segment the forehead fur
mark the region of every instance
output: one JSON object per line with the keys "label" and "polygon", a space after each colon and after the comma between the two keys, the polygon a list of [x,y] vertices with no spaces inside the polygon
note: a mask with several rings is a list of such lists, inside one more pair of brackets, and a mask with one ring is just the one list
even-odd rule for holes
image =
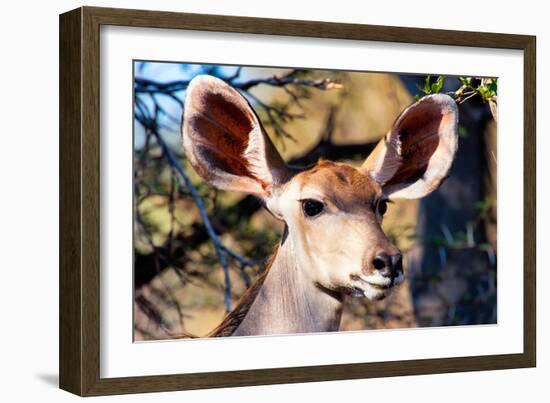
{"label": "forehead fur", "polygon": [[358,205],[370,207],[373,201],[381,194],[381,187],[365,173],[347,164],[323,160],[317,163],[315,166],[299,175],[300,179],[301,190],[313,188],[319,191],[330,201],[342,210],[349,210]]}

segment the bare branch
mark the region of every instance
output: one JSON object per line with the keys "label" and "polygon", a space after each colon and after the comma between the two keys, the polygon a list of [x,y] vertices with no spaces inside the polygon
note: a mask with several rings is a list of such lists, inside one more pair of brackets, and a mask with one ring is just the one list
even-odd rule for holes
{"label": "bare branch", "polygon": [[[165,117],[171,125],[179,125],[181,120],[166,110],[160,98],[167,97],[183,108],[183,94],[191,80],[178,80],[163,82],[142,78],[135,78],[134,84],[135,96],[135,118],[145,130],[145,147],[141,151],[139,159],[140,172],[135,175],[145,175],[146,164],[150,161],[150,153],[160,149],[161,159],[167,162],[171,172],[196,206],[208,238],[212,243],[215,253],[224,273],[224,303],[227,311],[231,311],[231,280],[229,274],[229,260],[235,261],[245,284],[250,285],[250,280],[245,268],[258,266],[264,263],[266,259],[253,260],[243,256],[224,245],[215,230],[209,217],[203,199],[189,177],[178,157],[168,146],[159,132],[163,129],[173,130],[174,128],[165,125],[166,121],[158,118]],[[285,75],[241,81],[242,68],[238,67],[231,75],[220,78],[239,90],[265,112],[266,123],[271,126],[277,136],[296,141],[285,127],[286,123],[303,117],[301,100],[310,97],[307,87],[322,90],[340,88],[339,84],[330,79],[312,80],[298,77],[300,70],[292,70]],[[168,242],[163,248],[168,255],[159,256],[159,249],[153,244],[150,232],[139,211],[135,211],[137,223],[143,230],[147,242],[155,255],[155,265],[157,274],[163,264],[175,267],[169,254],[172,249],[172,239],[174,235],[174,224],[177,220],[174,209],[175,195],[172,185],[169,190],[162,190],[161,194],[168,199],[170,219],[170,230],[168,236]],[[258,85],[265,85],[282,88],[289,97],[289,103],[280,105],[266,103],[249,91]],[[146,191],[139,200],[158,194],[163,187],[158,181],[158,175],[154,175],[153,182],[149,179],[143,188],[144,176],[136,176],[136,192]],[[297,111],[289,109],[295,105],[298,109]]]}

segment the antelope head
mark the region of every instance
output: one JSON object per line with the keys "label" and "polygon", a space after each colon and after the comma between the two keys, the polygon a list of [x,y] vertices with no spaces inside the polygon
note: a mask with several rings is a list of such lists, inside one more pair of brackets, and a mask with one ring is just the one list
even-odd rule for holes
{"label": "antelope head", "polygon": [[449,96],[441,94],[428,95],[406,108],[396,120],[393,126],[362,165],[357,167],[345,163],[322,161],[307,169],[300,169],[287,166],[268,137],[253,109],[242,95],[222,80],[209,76],[198,76],[192,80],[187,90],[182,134],[185,153],[192,166],[205,181],[220,189],[247,193],[257,196],[271,213],[287,225],[283,246],[289,248],[297,269],[302,271],[306,278],[318,287],[332,293],[378,299],[385,297],[394,285],[401,283],[404,278],[401,251],[388,240],[380,226],[389,201],[400,198],[420,198],[434,191],[448,175],[457,147],[457,127],[458,113],[456,103]]}

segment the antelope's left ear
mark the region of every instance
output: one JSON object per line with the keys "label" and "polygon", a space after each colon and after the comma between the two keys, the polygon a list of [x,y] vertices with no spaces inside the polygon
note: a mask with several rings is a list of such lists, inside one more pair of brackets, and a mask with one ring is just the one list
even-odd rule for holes
{"label": "antelope's left ear", "polygon": [[458,109],[456,103],[450,96],[442,94],[432,94],[424,97],[404,110],[395,122],[391,130],[378,144],[363,164],[362,169],[368,171],[369,175],[382,186],[383,192],[390,198],[404,198],[409,199],[422,197],[436,190],[449,173],[458,145]]}

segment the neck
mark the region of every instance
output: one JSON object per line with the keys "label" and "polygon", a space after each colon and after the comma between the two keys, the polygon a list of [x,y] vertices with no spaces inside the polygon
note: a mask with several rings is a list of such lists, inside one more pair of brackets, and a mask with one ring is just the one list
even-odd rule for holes
{"label": "neck", "polygon": [[223,323],[232,323],[231,329],[221,326],[211,335],[232,335],[236,336],[255,335],[282,334],[335,331],[339,329],[342,305],[341,299],[338,295],[317,286],[306,274],[304,268],[298,267],[292,253],[290,239],[287,238],[277,251],[267,272],[249,291],[240,302],[234,312],[230,313]]}

